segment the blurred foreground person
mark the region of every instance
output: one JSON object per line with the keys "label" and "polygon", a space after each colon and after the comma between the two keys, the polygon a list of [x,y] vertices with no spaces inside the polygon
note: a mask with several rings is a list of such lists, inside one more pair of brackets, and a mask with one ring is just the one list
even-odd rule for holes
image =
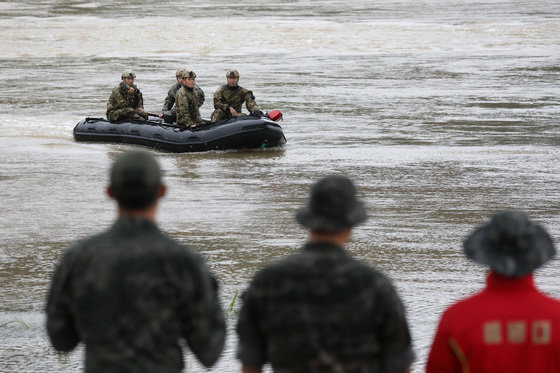
{"label": "blurred foreground person", "polygon": [[560,372],[560,302],[543,294],[535,287],[532,272],[553,257],[556,251],[552,239],[542,227],[532,222],[525,214],[513,210],[495,214],[488,223],[476,229],[463,243],[463,250],[468,258],[491,268],[487,278],[487,286],[482,291],[451,306],[443,313],[427,364],[427,372],[468,372],[487,373],[492,372],[529,373]]}
{"label": "blurred foreground person", "polygon": [[225,336],[225,325],[217,294],[217,284],[200,256],[163,234],[155,223],[158,202],[167,192],[161,180],[161,170],[155,159],[146,152],[132,151],[120,155],[112,166],[107,194],[118,202],[118,218],[110,229],[75,244],[66,251],[54,272],[47,303],[47,330],[53,347],[60,351],[71,351],[80,341],[85,344],[85,372],[119,373],[138,372],[178,373],[184,368],[183,352],[179,342],[183,338],[201,363],[210,368],[217,360],[223,348]]}
{"label": "blurred foreground person", "polygon": [[143,97],[141,92],[134,83],[136,76],[133,72],[128,70],[122,73],[121,78],[122,81],[112,91],[107,103],[107,107],[106,116],[108,120],[112,122],[124,119],[148,119],[148,115],[143,108]]}
{"label": "blurred foreground person", "polygon": [[269,265],[256,274],[244,296],[237,327],[239,338],[237,356],[241,360],[243,372],[261,372],[264,364],[270,363],[274,372],[290,373],[297,372],[406,372],[414,359],[404,307],[389,279],[378,271],[350,257],[342,247],[351,239],[352,227],[367,219],[363,204],[357,199],[355,185],[344,176],[327,176],[313,186],[309,204],[298,211],[296,217],[300,224],[310,229],[309,240],[301,252]]}

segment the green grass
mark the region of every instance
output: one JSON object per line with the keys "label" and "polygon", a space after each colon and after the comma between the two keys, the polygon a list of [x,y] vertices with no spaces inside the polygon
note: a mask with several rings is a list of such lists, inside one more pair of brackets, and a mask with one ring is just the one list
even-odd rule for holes
{"label": "green grass", "polygon": [[[234,311],[234,307],[238,296],[238,290],[236,290],[234,294],[234,296],[226,312],[226,316],[229,317],[231,313],[233,317],[232,311],[233,312]],[[234,314],[237,314],[237,312],[234,312]]]}

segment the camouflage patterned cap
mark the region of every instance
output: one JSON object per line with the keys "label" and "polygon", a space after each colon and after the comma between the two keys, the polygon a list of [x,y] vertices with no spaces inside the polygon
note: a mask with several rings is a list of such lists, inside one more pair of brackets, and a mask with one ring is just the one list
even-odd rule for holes
{"label": "camouflage patterned cap", "polygon": [[226,73],[226,77],[235,78],[239,78],[239,74],[237,70],[231,69],[233,70],[228,70]]}
{"label": "camouflage patterned cap", "polygon": [[183,69],[182,76],[184,78],[196,78],[197,75],[196,74],[194,71]]}
{"label": "camouflage patterned cap", "polygon": [[489,222],[475,229],[463,242],[463,251],[468,258],[476,262],[490,266],[493,270],[506,277],[520,277],[528,274],[552,258],[557,253],[552,239],[545,229],[531,221],[526,214],[516,211],[504,211],[494,215]]}
{"label": "camouflage patterned cap", "polygon": [[308,205],[301,208],[297,211],[296,216],[297,221],[302,225],[313,230],[323,232],[335,232],[352,227],[367,220],[367,215],[363,203],[356,197],[356,189],[351,180],[344,176],[340,175],[331,175],[323,178],[313,185],[310,198]]}
{"label": "camouflage patterned cap", "polygon": [[131,78],[135,79],[136,77],[135,73],[129,70],[125,70],[121,75],[121,78]]}
{"label": "camouflage patterned cap", "polygon": [[182,77],[183,74],[186,70],[183,68],[179,68],[181,69],[176,70],[176,76],[177,78]]}
{"label": "camouflage patterned cap", "polygon": [[159,186],[162,184],[160,167],[155,158],[148,153],[143,151],[129,151],[120,155],[114,162],[110,172],[110,185],[119,204],[126,208],[135,209],[140,209],[148,206],[155,200]]}

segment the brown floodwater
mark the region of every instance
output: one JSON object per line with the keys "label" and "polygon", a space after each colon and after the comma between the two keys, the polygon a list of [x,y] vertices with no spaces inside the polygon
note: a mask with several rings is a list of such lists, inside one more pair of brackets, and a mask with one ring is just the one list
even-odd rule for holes
{"label": "brown floodwater", "polygon": [[[343,173],[354,180],[371,218],[356,230],[347,250],[354,256],[384,271],[392,278],[406,306],[418,359],[412,371],[421,373],[440,314],[448,304],[483,287],[485,269],[466,260],[460,251],[463,237],[499,209],[520,208],[544,225],[557,241],[560,236],[560,126],[559,58],[560,6],[557,2],[512,2],[487,5],[465,0],[447,8],[439,2],[302,1],[256,2],[242,11],[226,2],[131,2],[117,10],[113,2],[49,1],[0,3],[0,35],[5,42],[0,60],[0,208],[0,372],[74,372],[82,367],[82,348],[62,358],[49,347],[44,327],[45,297],[53,267],[64,249],[75,240],[110,226],[116,208],[104,193],[108,167],[117,155],[133,146],[75,143],[71,128],[85,116],[104,116],[106,99],[124,69],[134,69],[148,111],[158,111],[179,66],[193,68],[208,99],[200,111],[205,118],[211,114],[211,93],[224,82],[224,71],[233,66],[241,72],[240,85],[252,89],[262,110],[281,109],[287,144],[279,149],[173,154],[150,150],[161,162],[170,191],[159,208],[158,223],[169,235],[201,252],[219,280],[224,308],[243,290],[256,270],[271,261],[294,252],[305,242],[306,233],[294,220],[294,211],[305,202],[312,182],[329,173]],[[536,281],[542,290],[559,297],[558,277],[560,262],[557,258],[537,272]],[[232,372],[240,370],[235,356],[236,333],[231,329],[225,353],[212,372]],[[230,327],[234,326],[239,303],[235,302],[228,316]],[[191,371],[204,371],[190,355],[187,364]]]}

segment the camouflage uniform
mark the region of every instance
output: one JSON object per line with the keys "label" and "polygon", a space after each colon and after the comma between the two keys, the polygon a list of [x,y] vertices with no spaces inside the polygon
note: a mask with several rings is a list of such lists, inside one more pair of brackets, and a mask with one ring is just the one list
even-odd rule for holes
{"label": "camouflage uniform", "polygon": [[204,365],[211,366],[218,358],[223,348],[225,336],[225,325],[222,311],[217,298],[217,284],[209,272],[201,257],[163,234],[154,222],[138,217],[122,216],[108,230],[76,244],[66,252],[55,271],[47,303],[47,330],[53,346],[60,351],[71,351],[81,340],[86,346],[85,372],[164,372],[180,372],[183,368],[183,354],[178,341],[183,337],[187,342],[189,347]]}
{"label": "camouflage uniform", "polygon": [[235,88],[229,87],[227,84],[222,86],[215,92],[213,97],[215,110],[212,114],[211,120],[214,122],[224,119],[230,118],[231,116],[229,109],[230,106],[234,108],[241,115],[242,106],[245,101],[247,109],[251,112],[256,110],[260,110],[255,101],[255,97],[251,91],[239,86],[233,87]]}
{"label": "camouflage uniform", "polygon": [[147,113],[138,111],[138,107],[143,109],[143,99],[141,91],[137,87],[137,86],[133,84],[134,92],[133,94],[128,93],[129,87],[123,82],[122,82],[114,88],[107,103],[107,107],[106,116],[109,121],[115,121],[128,118],[135,119],[148,119]]}
{"label": "camouflage uniform", "polygon": [[[176,109],[175,105],[176,95],[181,86],[179,83],[175,83],[169,90],[164,102],[162,109],[164,116],[165,121],[169,123],[173,123],[176,119]],[[198,107],[200,108],[203,104],[205,100],[205,95],[202,89],[195,83],[194,89],[198,95]]]}
{"label": "camouflage uniform", "polygon": [[183,86],[177,92],[175,106],[176,104],[177,125],[188,127],[194,124],[196,125],[200,125],[204,123],[201,117],[199,109],[199,99],[198,92],[194,88],[190,88]]}
{"label": "camouflage uniform", "polygon": [[397,372],[406,370],[414,358],[409,331],[403,306],[389,279],[379,272],[349,257],[341,247],[325,243],[308,243],[301,253],[293,255],[270,265],[259,271],[243,297],[243,303],[237,326],[239,341],[237,356],[245,365],[258,367],[270,361],[274,372],[290,373],[299,372],[372,372]]}

